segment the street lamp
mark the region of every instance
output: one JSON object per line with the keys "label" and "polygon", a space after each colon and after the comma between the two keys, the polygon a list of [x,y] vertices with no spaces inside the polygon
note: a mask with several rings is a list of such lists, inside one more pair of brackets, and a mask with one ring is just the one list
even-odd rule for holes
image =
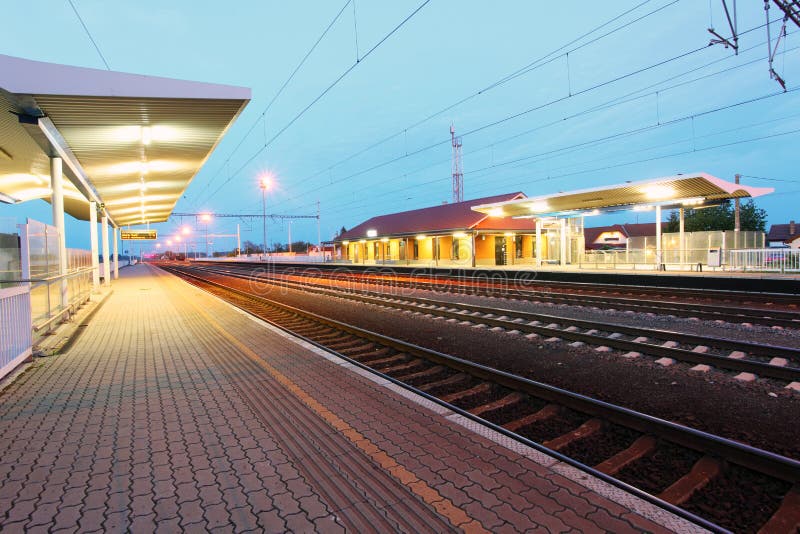
{"label": "street lamp", "polygon": [[[191,233],[191,229],[188,225],[184,225],[181,229],[181,234],[185,236],[187,236]],[[183,241],[184,243],[184,256],[187,261],[188,259],[188,238]]]}
{"label": "street lamp", "polygon": [[208,226],[212,218],[211,213],[202,213],[199,219],[205,223],[205,254],[207,259],[209,256],[209,251],[208,230]]}
{"label": "street lamp", "polygon": [[272,181],[271,176],[267,174],[261,177],[259,181],[259,186],[262,191],[262,221],[263,225],[262,229],[263,233],[264,253],[267,254],[267,234],[266,211],[266,191],[270,188]]}

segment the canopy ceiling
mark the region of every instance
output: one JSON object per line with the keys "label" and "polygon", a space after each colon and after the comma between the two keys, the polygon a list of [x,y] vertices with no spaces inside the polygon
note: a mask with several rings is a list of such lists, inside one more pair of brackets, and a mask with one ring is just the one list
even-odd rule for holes
{"label": "canopy ceiling", "polygon": [[726,199],[759,196],[773,192],[773,188],[759,188],[728,182],[705,173],[694,173],[621,184],[502,202],[490,203],[473,206],[473,210],[499,217],[523,217],[574,216],[596,214],[603,211],[613,211],[658,205],[667,208],[672,208],[684,206],[700,207],[706,204],[715,204]]}
{"label": "canopy ceiling", "polygon": [[64,159],[65,189],[65,212],[84,221],[89,218],[88,199],[103,204],[112,222],[117,226],[166,221],[183,192],[250,99],[250,90],[246,88],[169,79],[44,63],[0,55],[0,201],[14,203],[39,198],[50,199],[49,156],[60,156]]}

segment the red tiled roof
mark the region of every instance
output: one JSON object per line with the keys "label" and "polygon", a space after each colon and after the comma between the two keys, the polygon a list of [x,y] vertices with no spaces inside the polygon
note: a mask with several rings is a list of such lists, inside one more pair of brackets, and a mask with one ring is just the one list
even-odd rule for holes
{"label": "red tiled roof", "polygon": [[785,224],[772,224],[766,238],[767,241],[779,241],[784,242],[800,229],[800,224],[794,224],[795,228],[795,232],[791,231],[792,222]]}
{"label": "red tiled roof", "polygon": [[[336,241],[363,239],[367,237],[367,230],[376,230],[378,236],[405,235],[473,229],[488,216],[474,211],[470,208],[476,205],[509,200],[526,197],[522,192],[515,192],[456,203],[442,205],[373,217],[337,237]],[[489,223],[493,229],[513,230],[527,228],[533,228],[532,220],[517,220],[508,218]]]}
{"label": "red tiled roof", "polygon": [[[639,237],[656,236],[656,222],[644,223],[628,224],[628,223],[621,225],[624,227],[625,233],[628,237]],[[663,222],[662,224],[662,233],[663,231]]]}
{"label": "red tiled roof", "polygon": [[589,250],[601,248],[610,243],[596,243],[596,241],[604,232],[618,232],[627,238],[627,234],[624,229],[623,225],[615,224],[616,225],[593,227],[585,227],[584,232],[585,248]]}

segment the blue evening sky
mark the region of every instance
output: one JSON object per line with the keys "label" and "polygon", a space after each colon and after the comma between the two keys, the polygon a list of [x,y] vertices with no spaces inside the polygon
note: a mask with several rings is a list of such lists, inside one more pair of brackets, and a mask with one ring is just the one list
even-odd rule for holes
{"label": "blue evening sky", "polygon": [[[277,1],[140,0],[136,2],[73,0],[113,70],[245,86],[253,89],[253,100],[179,201],[175,211],[261,213],[258,176],[267,170],[275,176],[276,188],[268,194],[268,213],[314,214],[320,201],[323,241],[373,215],[439,204],[451,198],[449,125],[463,134],[465,199],[521,190],[530,196],[701,170],[731,181],[740,172],[745,184],[774,187],[775,193],[758,200],[773,224],[799,218],[800,175],[797,171],[800,118],[800,57],[798,29],[791,25],[775,59],[775,69],[787,81],[788,94],[768,74],[766,34],[765,21],[763,1],[739,0],[740,55],[719,45],[707,48],[709,23],[727,35],[721,0],[700,0],[522,1],[432,0],[251,161],[247,161],[345,70],[413,11],[423,0],[357,1],[350,4],[262,120],[262,112],[345,1]],[[103,64],[66,0],[30,0],[4,4],[0,54],[103,69]],[[430,116],[484,89],[637,5],[631,13],[549,57],[553,60],[434,116]],[[31,217],[50,222],[50,205],[38,200],[19,207],[0,206],[0,217]],[[67,245],[88,248],[88,224],[71,220]],[[299,220],[292,225],[293,239],[316,240],[316,222]],[[633,213],[586,220],[586,226],[636,220]],[[287,224],[270,221],[270,240],[286,241]],[[260,243],[260,224],[243,225],[243,238]],[[235,222],[216,219],[211,232],[234,233]],[[697,49],[703,49],[612,83],[601,84]],[[581,45],[641,16],[641,20],[585,46]],[[157,225],[163,236],[175,230],[176,222]],[[221,239],[214,247],[230,250],[234,242]],[[390,136],[389,140],[356,156],[362,150]],[[772,25],[773,41],[781,24]]]}

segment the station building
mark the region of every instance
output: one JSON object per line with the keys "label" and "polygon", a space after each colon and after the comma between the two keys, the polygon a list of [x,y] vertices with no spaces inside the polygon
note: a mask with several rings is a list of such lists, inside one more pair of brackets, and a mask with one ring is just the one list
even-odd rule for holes
{"label": "station building", "polygon": [[535,224],[533,220],[508,217],[497,218],[472,210],[472,206],[487,203],[523,200],[527,197],[521,191],[467,201],[442,205],[373,217],[338,236],[335,242],[337,259],[352,263],[375,264],[397,264],[424,263],[428,264],[474,266],[529,264],[535,263]]}
{"label": "station building", "polygon": [[[694,173],[535,197],[519,192],[373,217],[334,239],[336,260],[348,263],[389,265],[402,264],[473,267],[525,265],[540,267],[544,265],[563,266],[587,264],[587,250],[597,249],[599,240],[622,250],[621,263],[643,263],[663,268],[668,264],[684,267],[698,262],[698,254],[706,255],[709,247],[731,248],[731,244],[759,244],[756,236],[744,235],[727,240],[724,232],[714,241],[704,235],[702,246],[695,246],[696,239],[684,231],[684,210],[714,206],[729,199],[755,197],[770,193],[772,188],[758,188],[729,182],[705,173]],[[587,218],[622,211],[637,211],[644,217],[652,217],[654,222],[603,227],[598,231],[583,227]],[[662,212],[666,209],[679,211],[680,231],[668,239],[662,239]],[[630,251],[630,242],[634,237],[642,244],[641,250]]]}

